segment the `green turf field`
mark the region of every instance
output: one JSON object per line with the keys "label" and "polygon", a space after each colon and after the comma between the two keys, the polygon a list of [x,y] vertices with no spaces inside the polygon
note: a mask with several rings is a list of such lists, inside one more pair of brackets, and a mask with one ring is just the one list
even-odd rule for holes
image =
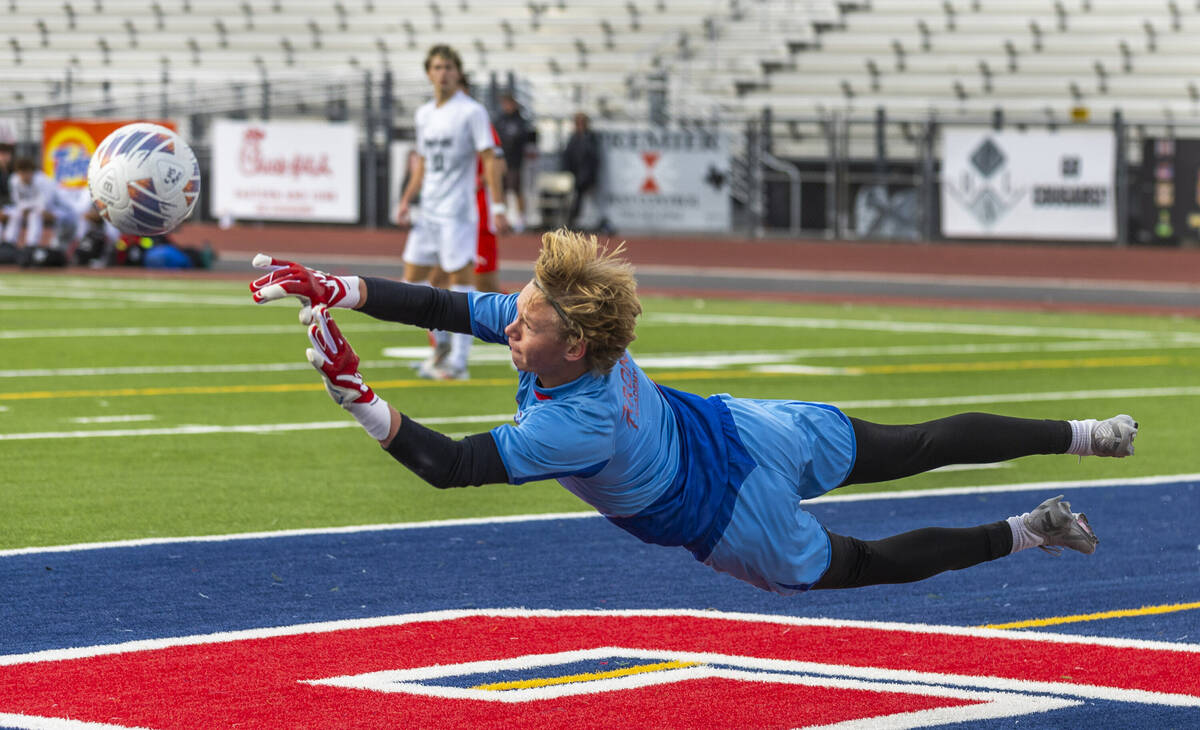
{"label": "green turf field", "polygon": [[[0,549],[143,537],[179,536],[587,509],[554,483],[439,491],[423,483],[386,455],[329,398],[303,357],[307,341],[292,302],[254,306],[243,282],[0,274],[0,505]],[[861,418],[890,423],[921,421],[970,409],[1045,418],[1101,417],[1127,411],[1141,422],[1136,457],[1123,461],[1063,456],[1030,457],[1003,465],[932,473],[875,488],[913,488],[1197,473],[1192,414],[1200,394],[1200,321],[1178,318],[677,299],[647,299],[633,352],[656,381],[693,392],[833,402]],[[511,417],[516,379],[502,347],[477,345],[469,383],[433,383],[417,380],[407,364],[415,355],[384,352],[388,348],[421,348],[425,333],[337,309],[337,320],[362,358],[367,381],[396,407],[432,427],[456,435],[485,430]]]}

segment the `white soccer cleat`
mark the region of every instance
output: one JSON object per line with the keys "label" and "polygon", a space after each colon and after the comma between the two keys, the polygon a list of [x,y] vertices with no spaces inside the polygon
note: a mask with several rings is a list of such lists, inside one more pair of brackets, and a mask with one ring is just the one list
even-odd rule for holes
{"label": "white soccer cleat", "polygon": [[1042,538],[1044,543],[1038,547],[1057,556],[1066,547],[1087,554],[1094,554],[1098,540],[1084,514],[1071,512],[1069,502],[1063,501],[1063,494],[1046,500],[1031,512],[1022,515],[1021,519],[1028,530]]}
{"label": "white soccer cleat", "polygon": [[431,380],[455,380],[462,381],[469,380],[469,374],[466,368],[456,368],[445,364],[435,365],[430,365],[424,361],[417,370],[417,374],[419,378]]}
{"label": "white soccer cleat", "polygon": [[1092,455],[1122,458],[1133,455],[1134,451],[1133,441],[1138,431],[1138,424],[1129,415],[1121,414],[1102,421],[1096,422],[1092,429],[1090,444]]}

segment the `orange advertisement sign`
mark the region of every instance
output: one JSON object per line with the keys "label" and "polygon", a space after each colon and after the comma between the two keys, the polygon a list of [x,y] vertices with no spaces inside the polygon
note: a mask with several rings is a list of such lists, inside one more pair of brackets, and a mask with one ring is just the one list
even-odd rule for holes
{"label": "orange advertisement sign", "polygon": [[43,171],[60,185],[76,188],[87,186],[87,170],[91,155],[107,135],[124,125],[140,121],[148,121],[176,130],[175,123],[167,121],[135,119],[125,120],[46,119],[43,123]]}

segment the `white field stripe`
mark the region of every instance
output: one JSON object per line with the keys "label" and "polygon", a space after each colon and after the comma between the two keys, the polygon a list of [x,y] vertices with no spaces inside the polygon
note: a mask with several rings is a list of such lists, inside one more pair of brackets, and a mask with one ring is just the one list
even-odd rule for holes
{"label": "white field stripe", "polygon": [[[311,371],[313,366],[306,362],[293,361],[278,363],[253,363],[197,365],[128,366],[108,367],[41,369],[0,370],[0,378],[60,377],[179,374],[202,374],[266,372]],[[489,346],[477,346],[472,348],[472,362],[510,361],[511,357],[507,348],[497,353],[490,352]],[[398,359],[365,361],[360,362],[361,369],[410,368],[410,362]],[[429,347],[411,349],[420,351],[419,360],[429,355]],[[480,350],[477,358],[475,350]]]}
{"label": "white field stripe", "polygon": [[832,493],[804,501],[804,504],[871,501],[872,500],[911,499],[938,496],[962,496],[986,494],[1065,490],[1085,488],[1107,488],[1127,486],[1184,483],[1200,481],[1200,473],[1156,476],[1112,478],[1082,481],[1072,480],[1022,483],[1005,485],[951,487],[932,489],[843,494]]}
{"label": "white field stripe", "polygon": [[84,300],[91,301],[101,298],[107,301],[117,301],[144,305],[157,304],[176,306],[234,306],[243,307],[254,302],[248,293],[244,296],[226,296],[177,292],[126,292],[115,290],[103,291],[71,289],[43,289],[12,287],[0,290],[0,297],[18,297],[24,299],[32,299],[41,298],[67,300]]}
{"label": "white field stripe", "polygon": [[163,545],[218,542],[361,533],[365,532],[406,530],[447,527],[501,524],[589,518],[599,518],[599,514],[593,511],[535,514],[437,520],[418,522],[344,526],[340,527],[310,528],[185,537],[143,538],[126,540],[0,550],[0,558],[12,556]]}
{"label": "white field stripe", "polygon": [[1064,391],[982,395],[895,399],[882,399],[830,402],[841,409],[872,408],[928,407],[1047,401],[1057,401],[1103,399],[1123,399],[1157,397],[1179,397],[1200,395],[1200,386],[1179,386],[1175,387]]}
{"label": "white field stripe", "polygon": [[[781,328],[818,329],[846,329],[900,333],[963,334],[994,336],[1113,340],[1159,340],[1200,344],[1200,333],[1159,333],[1141,330],[1096,328],[1020,326],[951,323],[759,316],[744,316],[674,313],[656,313],[643,316],[642,321],[652,324],[683,324],[701,326],[761,326]],[[239,334],[270,334],[296,331],[296,326],[272,325],[256,325],[240,326],[214,326],[33,329],[0,330],[0,339],[138,336],[153,335],[180,335],[195,336]],[[347,331],[380,331],[395,330],[399,324],[350,323],[341,327]]]}
{"label": "white field stripe", "polygon": [[142,726],[115,725],[66,719],[23,715],[18,714],[0,713],[0,726],[16,728],[23,730],[153,730]]}
{"label": "white field stripe", "polygon": [[781,328],[861,330],[900,333],[964,334],[998,336],[1108,339],[1119,340],[1165,337],[1179,341],[1200,342],[1200,333],[1155,333],[1143,330],[1099,328],[1026,326],[903,321],[863,320],[828,318],[811,318],[672,313],[652,313],[641,316],[642,322],[653,324],[682,324],[712,326],[756,326]]}
{"label": "white field stripe", "polygon": [[1012,468],[1011,462],[996,462],[994,463],[966,464],[955,464],[936,468],[928,471],[930,473],[938,473],[963,471],[986,470]]}
{"label": "white field stripe", "polygon": [[[239,425],[214,425],[188,424],[174,427],[60,431],[56,432],[0,433],[0,441],[16,441],[91,438],[174,436],[238,433],[253,434],[266,434],[298,431],[335,430],[360,426],[354,419],[327,421]],[[414,419],[424,424],[502,423],[513,419],[513,413],[506,414]]]}
{"label": "white field stripe", "polygon": [[[16,286],[54,290],[65,288],[78,289],[89,289],[101,291],[124,290],[138,290],[161,291],[167,290],[186,291],[207,291],[220,290],[229,291],[233,288],[242,289],[244,284],[218,279],[126,277],[68,277],[48,279],[32,279],[21,275],[9,277],[0,276],[0,283],[4,282],[6,278]],[[248,268],[247,276],[253,276],[253,271]],[[40,286],[37,282],[52,282]]]}
{"label": "white field stripe", "polygon": [[[212,326],[78,328],[48,329],[0,330],[0,340],[66,338],[133,337],[156,336],[202,336],[302,334],[304,329],[298,323],[287,325],[234,325]],[[387,324],[357,323],[340,324],[340,329],[347,332],[396,332],[401,325]]]}
{"label": "white field stripe", "polygon": [[35,311],[62,310],[78,311],[87,310],[125,310],[140,309],[140,307],[131,303],[103,302],[83,302],[73,301],[71,302],[6,302],[0,305],[0,309],[6,312],[18,310],[31,310]]}
{"label": "white field stripe", "polygon": [[157,416],[152,414],[137,414],[133,415],[120,415],[85,417],[80,417],[69,419],[72,422],[82,424],[109,423],[143,422],[156,420]]}
{"label": "white field stripe", "polygon": [[[830,402],[842,410],[928,407],[1054,401],[1200,396],[1200,386],[1156,388],[1072,391],[968,396]],[[249,433],[262,434],[283,432],[349,428],[358,424],[348,421],[329,421],[238,425],[188,425],[147,429],[84,430],[52,432],[0,433],[0,441],[13,441],[85,438],[192,435],[230,433]],[[511,418],[512,414],[425,419],[414,417],[417,421],[428,424],[505,422]]]}
{"label": "white field stripe", "polygon": [[1011,641],[1037,641],[1053,644],[1085,645],[1194,653],[1200,653],[1200,644],[1036,632],[1014,632],[998,629],[838,619],[813,618],[689,609],[567,610],[510,608],[489,609],[453,609],[410,614],[331,621],[166,638],[137,640],[115,644],[39,651],[22,654],[0,655],[0,667],[33,662],[58,661],[131,652],[298,635],[405,625],[412,623],[438,622],[477,617],[513,618],[538,617],[684,617],[770,624],[785,626],[874,629],[936,635],[973,637]]}
{"label": "white field stripe", "polygon": [[[530,522],[564,519],[600,518],[600,514],[594,511],[451,519],[416,522],[317,528],[309,528],[199,536],[146,538],[0,550],[0,557],[159,545],[217,542],[257,539],[270,539],[303,536],[350,534],[365,532]],[[1159,484],[1181,484],[1200,481],[1200,473],[1129,478],[1027,483],[985,486],[971,486],[840,495],[834,494],[803,501],[809,503],[852,502],[1020,492],[1120,487]]]}
{"label": "white field stripe", "polygon": [[[781,362],[802,358],[850,358],[1001,353],[1145,350],[1200,347],[1200,343],[1144,340],[1123,342],[1101,341],[957,345],[815,348],[768,351],[737,351],[685,353],[633,353],[641,367],[686,367],[690,369],[716,368],[730,365]],[[282,371],[307,371],[311,366],[305,362],[194,365],[126,366],[83,368],[56,368],[0,369],[0,378],[226,373]],[[409,361],[424,359],[430,353],[427,346],[383,348],[382,355],[388,359],[361,362],[363,368],[385,368],[408,367]],[[512,359],[508,347],[476,342],[472,349],[472,362],[506,362]]]}
{"label": "white field stripe", "polygon": [[[474,341],[470,353],[470,359],[472,363],[479,362],[511,362],[511,352],[507,346],[498,344]],[[422,346],[394,347],[384,348],[381,353],[385,358],[392,358],[391,362],[394,366],[397,361],[404,361],[400,364],[407,366],[413,361],[422,361],[429,357],[431,351],[428,345]]]}
{"label": "white field stripe", "polygon": [[[727,266],[716,268],[708,267],[643,264],[636,267],[639,273],[684,275],[698,277],[727,278],[731,277],[776,280],[784,277],[807,280],[878,282],[889,283],[893,282],[968,285],[973,284],[993,287],[1026,288],[1033,286],[1085,290],[1169,291],[1183,293],[1192,293],[1200,289],[1197,284],[1134,280],[1092,279],[1074,279],[1065,277],[965,275],[922,274],[893,272],[807,270],[779,269]],[[510,268],[528,270],[529,262],[501,260],[501,265]]]}

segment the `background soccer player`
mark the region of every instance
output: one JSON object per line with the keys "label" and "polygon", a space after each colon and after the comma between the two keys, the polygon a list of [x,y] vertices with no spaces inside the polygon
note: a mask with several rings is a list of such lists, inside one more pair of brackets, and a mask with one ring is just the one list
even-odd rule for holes
{"label": "background soccer player", "polygon": [[[464,294],[473,290],[473,274],[478,238],[478,214],[476,210],[476,156],[482,159],[488,184],[494,200],[503,200],[495,152],[496,145],[486,109],[461,91],[462,64],[458,54],[450,46],[438,45],[430,49],[425,60],[425,69],[434,91],[434,97],[418,109],[415,116],[418,162],[402,195],[397,214],[397,222],[402,225],[412,224],[404,254],[405,268],[404,281],[412,283],[427,282],[435,267],[440,266],[448,275],[451,290]],[[450,351],[444,362],[421,373],[425,376],[441,379],[465,379],[472,337],[459,333],[450,336]],[[492,210],[495,229],[504,232],[508,227],[502,203],[495,203]],[[421,214],[418,221],[411,220],[410,205],[419,191],[421,198]]]}

